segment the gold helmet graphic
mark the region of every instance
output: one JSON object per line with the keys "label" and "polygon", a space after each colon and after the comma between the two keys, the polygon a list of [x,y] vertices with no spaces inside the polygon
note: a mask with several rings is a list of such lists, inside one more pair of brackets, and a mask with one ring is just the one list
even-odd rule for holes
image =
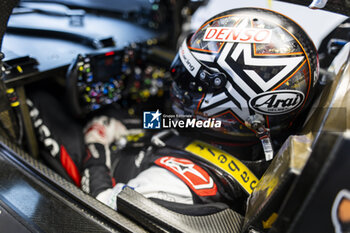
{"label": "gold helmet graphic", "polygon": [[215,16],[204,23],[195,33],[184,40],[173,62],[170,70],[174,81],[172,86],[173,110],[179,114],[189,114],[198,119],[214,118],[222,122],[220,129],[211,129],[212,134],[236,140],[256,140],[256,135],[263,135],[266,130],[273,137],[293,127],[297,119],[308,107],[313,95],[318,76],[318,61],[316,48],[310,38],[300,26],[287,17],[276,12],[258,8],[242,8],[230,10]]}

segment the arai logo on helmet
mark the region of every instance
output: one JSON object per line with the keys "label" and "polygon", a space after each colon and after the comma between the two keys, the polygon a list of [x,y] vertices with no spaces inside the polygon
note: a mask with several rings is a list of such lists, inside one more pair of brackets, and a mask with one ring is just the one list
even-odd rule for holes
{"label": "arai logo on helmet", "polygon": [[279,91],[275,91],[265,92],[258,95],[249,101],[249,106],[255,111],[262,114],[269,115],[278,115],[288,113],[296,109],[303,103],[304,99],[304,95],[302,92],[295,90],[281,90]]}
{"label": "arai logo on helmet", "polygon": [[203,40],[206,41],[213,41],[234,42],[257,43],[270,43],[271,39],[271,30],[267,29],[251,28],[246,28],[226,27],[209,27],[208,29],[207,27]]}

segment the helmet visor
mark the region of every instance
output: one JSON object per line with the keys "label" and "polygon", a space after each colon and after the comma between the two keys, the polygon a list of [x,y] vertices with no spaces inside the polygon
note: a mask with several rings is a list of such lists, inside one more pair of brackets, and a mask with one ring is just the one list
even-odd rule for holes
{"label": "helmet visor", "polygon": [[212,93],[222,89],[226,83],[226,75],[218,71],[215,71],[204,64],[195,58],[189,49],[187,43],[191,36],[189,36],[182,44],[179,49],[179,51],[174,60],[172,64],[170,69],[173,79],[179,88],[186,91],[198,93]]}

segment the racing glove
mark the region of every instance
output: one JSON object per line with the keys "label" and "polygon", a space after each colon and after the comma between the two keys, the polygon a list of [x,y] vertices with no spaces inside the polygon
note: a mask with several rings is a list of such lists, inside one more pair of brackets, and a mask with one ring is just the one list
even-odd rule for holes
{"label": "racing glove", "polygon": [[88,193],[95,197],[101,192],[114,186],[115,182],[110,173],[111,166],[113,159],[110,146],[113,142],[113,146],[121,146],[125,140],[124,135],[126,135],[127,131],[126,127],[119,121],[105,116],[101,116],[95,119],[88,123],[84,130],[84,137],[87,151],[86,156],[83,161],[83,173],[81,182],[83,191]]}

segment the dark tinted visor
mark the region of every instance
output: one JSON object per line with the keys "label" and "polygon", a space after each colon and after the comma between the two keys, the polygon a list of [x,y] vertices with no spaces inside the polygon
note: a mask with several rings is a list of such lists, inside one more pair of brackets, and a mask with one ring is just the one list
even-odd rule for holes
{"label": "dark tinted visor", "polygon": [[207,93],[211,93],[221,89],[225,86],[226,82],[226,77],[224,73],[214,71],[195,58],[188,47],[188,39],[192,36],[189,36],[182,44],[179,49],[178,53],[175,58],[172,64],[170,69],[173,79],[177,83],[178,87],[186,91],[192,92]]}

